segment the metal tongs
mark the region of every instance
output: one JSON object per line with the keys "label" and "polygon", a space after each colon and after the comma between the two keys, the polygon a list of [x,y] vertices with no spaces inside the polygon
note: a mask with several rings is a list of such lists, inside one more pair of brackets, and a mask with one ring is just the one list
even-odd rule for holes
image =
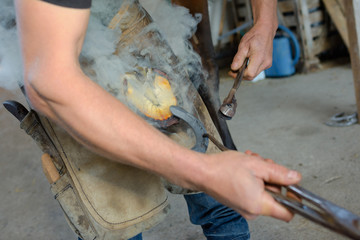
{"label": "metal tongs", "polygon": [[248,64],[248,58],[246,58],[243,64],[239,70],[235,79],[233,86],[229,92],[228,96],[225,98],[219,110],[223,117],[228,120],[231,120],[232,118],[235,114],[237,106],[237,102],[235,96],[235,94],[240,85],[246,68]]}
{"label": "metal tongs", "polygon": [[[283,205],[291,211],[300,215],[329,229],[348,237],[352,239],[360,239],[360,217],[343,208],[336,205],[324,199],[301,187],[297,185],[291,185],[283,187],[289,192],[295,194],[296,197],[298,197],[304,201],[300,201],[270,190],[266,190],[273,196],[275,200]],[[305,205],[305,200],[309,205]]]}
{"label": "metal tongs", "polygon": [[[286,190],[285,194],[273,191],[267,188],[266,190],[272,195],[275,200],[287,208],[291,211],[300,215],[331,230],[353,239],[360,240],[360,217],[343,208],[332,203],[297,185],[283,186],[269,184],[265,185],[271,186],[280,187],[280,190]],[[222,151],[227,151],[230,149],[227,148],[214,137],[209,134],[204,134],[203,137],[208,138]],[[287,196],[286,193],[291,193],[301,200],[299,200]],[[306,206],[305,201],[310,204]]]}

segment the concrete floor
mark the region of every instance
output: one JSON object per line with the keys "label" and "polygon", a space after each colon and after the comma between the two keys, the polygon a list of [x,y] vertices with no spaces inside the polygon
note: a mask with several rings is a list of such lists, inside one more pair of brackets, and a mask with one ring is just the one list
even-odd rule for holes
{"label": "concrete floor", "polygon": [[[229,123],[235,143],[241,151],[249,149],[286,166],[300,171],[303,175],[302,186],[360,215],[359,171],[360,167],[360,125],[341,128],[331,128],[323,124],[331,115],[343,111],[351,114],[356,109],[351,70],[349,66],[340,66],[316,73],[305,75],[296,75],[288,78],[276,79],[268,79],[254,83],[244,82],[236,95],[239,103],[237,115]],[[60,240],[75,239],[75,235],[70,230],[57,203],[53,198],[41,169],[40,160],[41,153],[33,141],[20,130],[16,120],[0,106],[0,120],[1,124],[0,135],[0,239],[8,240],[35,239],[45,239]],[[316,225],[297,215],[290,223],[285,223],[266,217],[261,217],[249,222],[253,239],[285,240],[298,239],[346,239],[339,235]],[[172,210],[166,221],[144,234],[145,240],[180,239],[199,240],[204,239],[200,228],[189,223],[185,203],[181,196],[170,196]],[[17,92],[10,92],[0,88],[0,100],[13,99],[24,102],[23,97]],[[232,81],[223,74],[221,85],[222,98],[232,86]]]}

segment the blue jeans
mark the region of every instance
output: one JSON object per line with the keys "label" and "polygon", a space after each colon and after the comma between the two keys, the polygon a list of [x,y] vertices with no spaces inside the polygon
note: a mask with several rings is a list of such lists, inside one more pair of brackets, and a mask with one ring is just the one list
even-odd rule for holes
{"label": "blue jeans", "polygon": [[142,234],[141,233],[137,235],[136,236],[129,239],[130,240],[142,240]]}
{"label": "blue jeans", "polygon": [[[247,222],[243,217],[231,209],[219,203],[214,199],[204,193],[185,195],[184,197],[187,203],[190,217],[190,220],[193,224],[200,225],[207,240],[246,240],[250,239],[250,234]],[[142,234],[140,234],[128,240],[142,240]]]}
{"label": "blue jeans", "polygon": [[[250,239],[250,234],[247,222],[243,217],[231,209],[221,204],[211,197],[204,193],[185,195],[184,197],[187,203],[191,222],[196,225],[200,225],[207,240],[246,240]],[[142,240],[141,234],[135,237],[128,240]]]}
{"label": "blue jeans", "polygon": [[207,240],[246,240],[250,239],[250,234],[247,222],[242,216],[233,210],[221,204],[211,197],[204,193],[198,193],[200,194],[186,195],[184,196],[187,203],[190,217],[190,221],[194,224],[201,225],[204,234]]}

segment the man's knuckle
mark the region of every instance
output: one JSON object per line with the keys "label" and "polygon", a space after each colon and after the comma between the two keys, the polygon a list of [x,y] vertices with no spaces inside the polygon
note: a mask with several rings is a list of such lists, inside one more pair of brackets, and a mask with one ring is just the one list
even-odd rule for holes
{"label": "man's knuckle", "polygon": [[243,47],[239,48],[238,52],[237,56],[238,54],[238,59],[240,59],[242,57],[246,56],[247,52],[247,48],[246,47]]}
{"label": "man's knuckle", "polygon": [[248,72],[247,77],[250,79],[252,79],[256,77],[256,73],[254,72]]}
{"label": "man's knuckle", "polygon": [[264,64],[266,68],[270,68],[272,65],[272,58],[267,58],[264,62]]}

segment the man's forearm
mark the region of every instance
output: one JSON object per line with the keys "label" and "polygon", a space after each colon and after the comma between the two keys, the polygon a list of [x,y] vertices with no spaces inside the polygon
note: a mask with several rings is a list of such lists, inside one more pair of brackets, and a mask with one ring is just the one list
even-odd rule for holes
{"label": "man's forearm", "polygon": [[[81,73],[72,71],[67,68],[67,73],[62,75],[48,75],[48,83],[53,86],[42,93],[41,99],[30,93],[35,90],[27,84],[27,89],[31,102],[37,110],[50,117],[65,129],[78,141],[91,150],[115,161],[141,168],[162,176],[176,183],[185,187],[192,188],[197,187],[193,178],[201,175],[201,154],[191,151],[180,146],[157,130],[131,111],[123,104]],[[46,106],[37,106],[37,102],[43,99],[46,99]],[[197,173],[189,174],[196,169]],[[55,83],[61,82],[61,86]]]}
{"label": "man's forearm", "polygon": [[[201,175],[202,154],[191,151],[178,145],[135,114],[118,100],[88,78],[82,71],[78,61],[78,57],[83,41],[90,12],[88,9],[75,9],[59,7],[42,1],[31,0],[23,1],[16,1],[18,27],[24,62],[24,80],[27,96],[31,104],[36,110],[50,118],[67,130],[73,137],[90,149],[110,159],[153,172],[185,187],[194,188],[195,178]],[[197,174],[190,173],[197,170]]]}
{"label": "man's forearm", "polygon": [[252,9],[254,24],[258,24],[269,27],[275,33],[276,30],[278,26],[277,9],[277,0],[251,0]]}

